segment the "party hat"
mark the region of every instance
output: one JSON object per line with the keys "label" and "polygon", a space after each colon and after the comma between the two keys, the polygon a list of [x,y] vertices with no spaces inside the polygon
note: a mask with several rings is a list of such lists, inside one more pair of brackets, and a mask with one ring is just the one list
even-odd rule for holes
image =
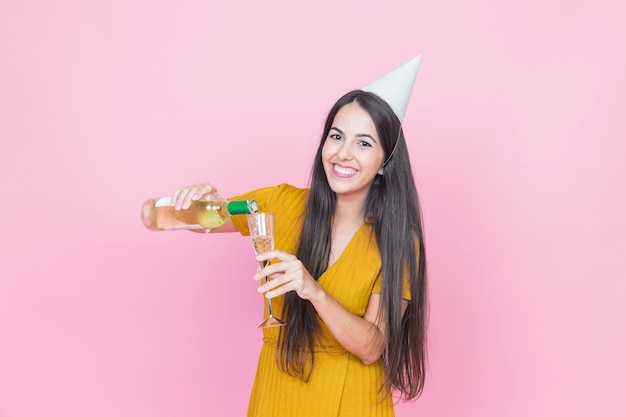
{"label": "party hat", "polygon": [[361,90],[373,93],[380,97],[388,103],[402,124],[413,87],[421,59],[421,54],[388,73],[362,88]]}

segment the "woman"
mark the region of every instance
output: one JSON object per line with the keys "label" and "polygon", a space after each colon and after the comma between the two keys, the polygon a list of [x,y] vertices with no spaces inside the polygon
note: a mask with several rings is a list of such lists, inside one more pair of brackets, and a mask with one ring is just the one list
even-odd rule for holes
{"label": "woman", "polygon": [[[258,271],[255,280],[268,275],[272,279],[259,287],[259,291],[272,298],[276,315],[287,321],[287,326],[264,329],[264,341],[249,408],[248,416],[394,416],[392,391],[398,392],[405,400],[420,396],[424,385],[426,348],[427,297],[424,243],[418,198],[400,121],[386,102],[373,93],[356,90],[341,97],[329,113],[315,160],[309,189],[301,189],[285,184],[253,191],[232,199],[257,199],[260,211],[275,211],[275,250],[259,256],[258,260],[278,260]],[[177,208],[187,207],[191,202],[216,189],[210,184],[204,183],[177,190],[173,197]],[[237,231],[248,234],[245,216],[235,216],[216,231]]]}

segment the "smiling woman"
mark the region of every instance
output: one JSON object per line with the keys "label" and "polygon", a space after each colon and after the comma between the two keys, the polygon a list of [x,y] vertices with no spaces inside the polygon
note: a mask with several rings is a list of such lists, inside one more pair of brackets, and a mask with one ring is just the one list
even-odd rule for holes
{"label": "smiling woman", "polygon": [[[392,393],[397,392],[406,399],[417,398],[423,390],[425,374],[427,306],[426,265],[420,208],[407,149],[401,127],[402,112],[396,113],[390,104],[374,92],[354,90],[340,98],[328,114],[313,165],[310,188],[304,189],[285,184],[259,189],[232,198],[258,201],[259,212],[275,212],[274,249],[256,257],[264,265],[254,279],[271,278],[257,289],[273,301],[273,313],[287,322],[284,327],[263,328],[264,340],[249,406],[248,416],[394,416]],[[173,197],[175,207],[183,208],[215,189],[208,182],[177,189]],[[214,232],[238,231],[244,235],[250,234],[245,216],[234,216]],[[415,74],[410,74],[410,86]],[[279,262],[263,263],[271,259]]]}
{"label": "smiling woman", "polygon": [[333,124],[322,148],[322,163],[330,186],[339,199],[348,199],[362,204],[376,175],[382,175],[382,168],[384,157],[384,151],[373,121],[368,112],[357,102],[352,102],[342,107],[337,113],[334,119]]}

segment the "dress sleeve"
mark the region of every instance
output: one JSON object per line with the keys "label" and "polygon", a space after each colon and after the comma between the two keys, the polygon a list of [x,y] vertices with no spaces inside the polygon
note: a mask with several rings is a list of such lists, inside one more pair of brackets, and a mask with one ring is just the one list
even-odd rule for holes
{"label": "dress sleeve", "polygon": [[[411,291],[410,278],[408,270],[406,270],[404,276],[403,299],[411,300]],[[372,292],[374,294],[380,294],[382,290],[382,271],[376,279]],[[419,265],[420,250],[419,252],[419,242],[416,237],[415,241],[416,253],[416,261]]]}
{"label": "dress sleeve", "polygon": [[[254,190],[237,196],[233,196],[228,199],[229,201],[240,200],[256,200],[259,205],[258,211],[267,211],[267,207],[272,199],[276,187],[266,187]],[[249,231],[246,215],[235,215],[231,217],[235,226],[242,235],[247,236],[249,235]]]}
{"label": "dress sleeve", "polygon": [[[230,197],[229,200],[247,200],[252,199],[258,201],[258,212],[265,212],[274,211],[280,209],[284,209],[286,202],[295,201],[300,201],[299,199],[293,200],[294,195],[301,195],[302,190],[294,187],[286,183],[283,183],[278,185],[261,188],[236,196]],[[246,215],[236,215],[231,217],[235,226],[240,233],[245,236],[249,236],[249,231]]]}
{"label": "dress sleeve", "polygon": [[[409,275],[410,274],[406,273],[404,278],[403,299],[411,300],[411,291],[410,284]],[[382,273],[380,273],[376,279],[372,292],[372,294],[380,294],[382,291]]]}

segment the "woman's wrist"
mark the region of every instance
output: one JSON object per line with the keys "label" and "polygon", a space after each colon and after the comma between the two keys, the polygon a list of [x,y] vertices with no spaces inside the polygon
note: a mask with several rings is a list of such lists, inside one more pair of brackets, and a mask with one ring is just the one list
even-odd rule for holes
{"label": "woman's wrist", "polygon": [[312,294],[309,300],[313,305],[316,309],[323,306],[328,303],[328,299],[329,295],[323,287],[316,282],[315,281],[316,289]]}

